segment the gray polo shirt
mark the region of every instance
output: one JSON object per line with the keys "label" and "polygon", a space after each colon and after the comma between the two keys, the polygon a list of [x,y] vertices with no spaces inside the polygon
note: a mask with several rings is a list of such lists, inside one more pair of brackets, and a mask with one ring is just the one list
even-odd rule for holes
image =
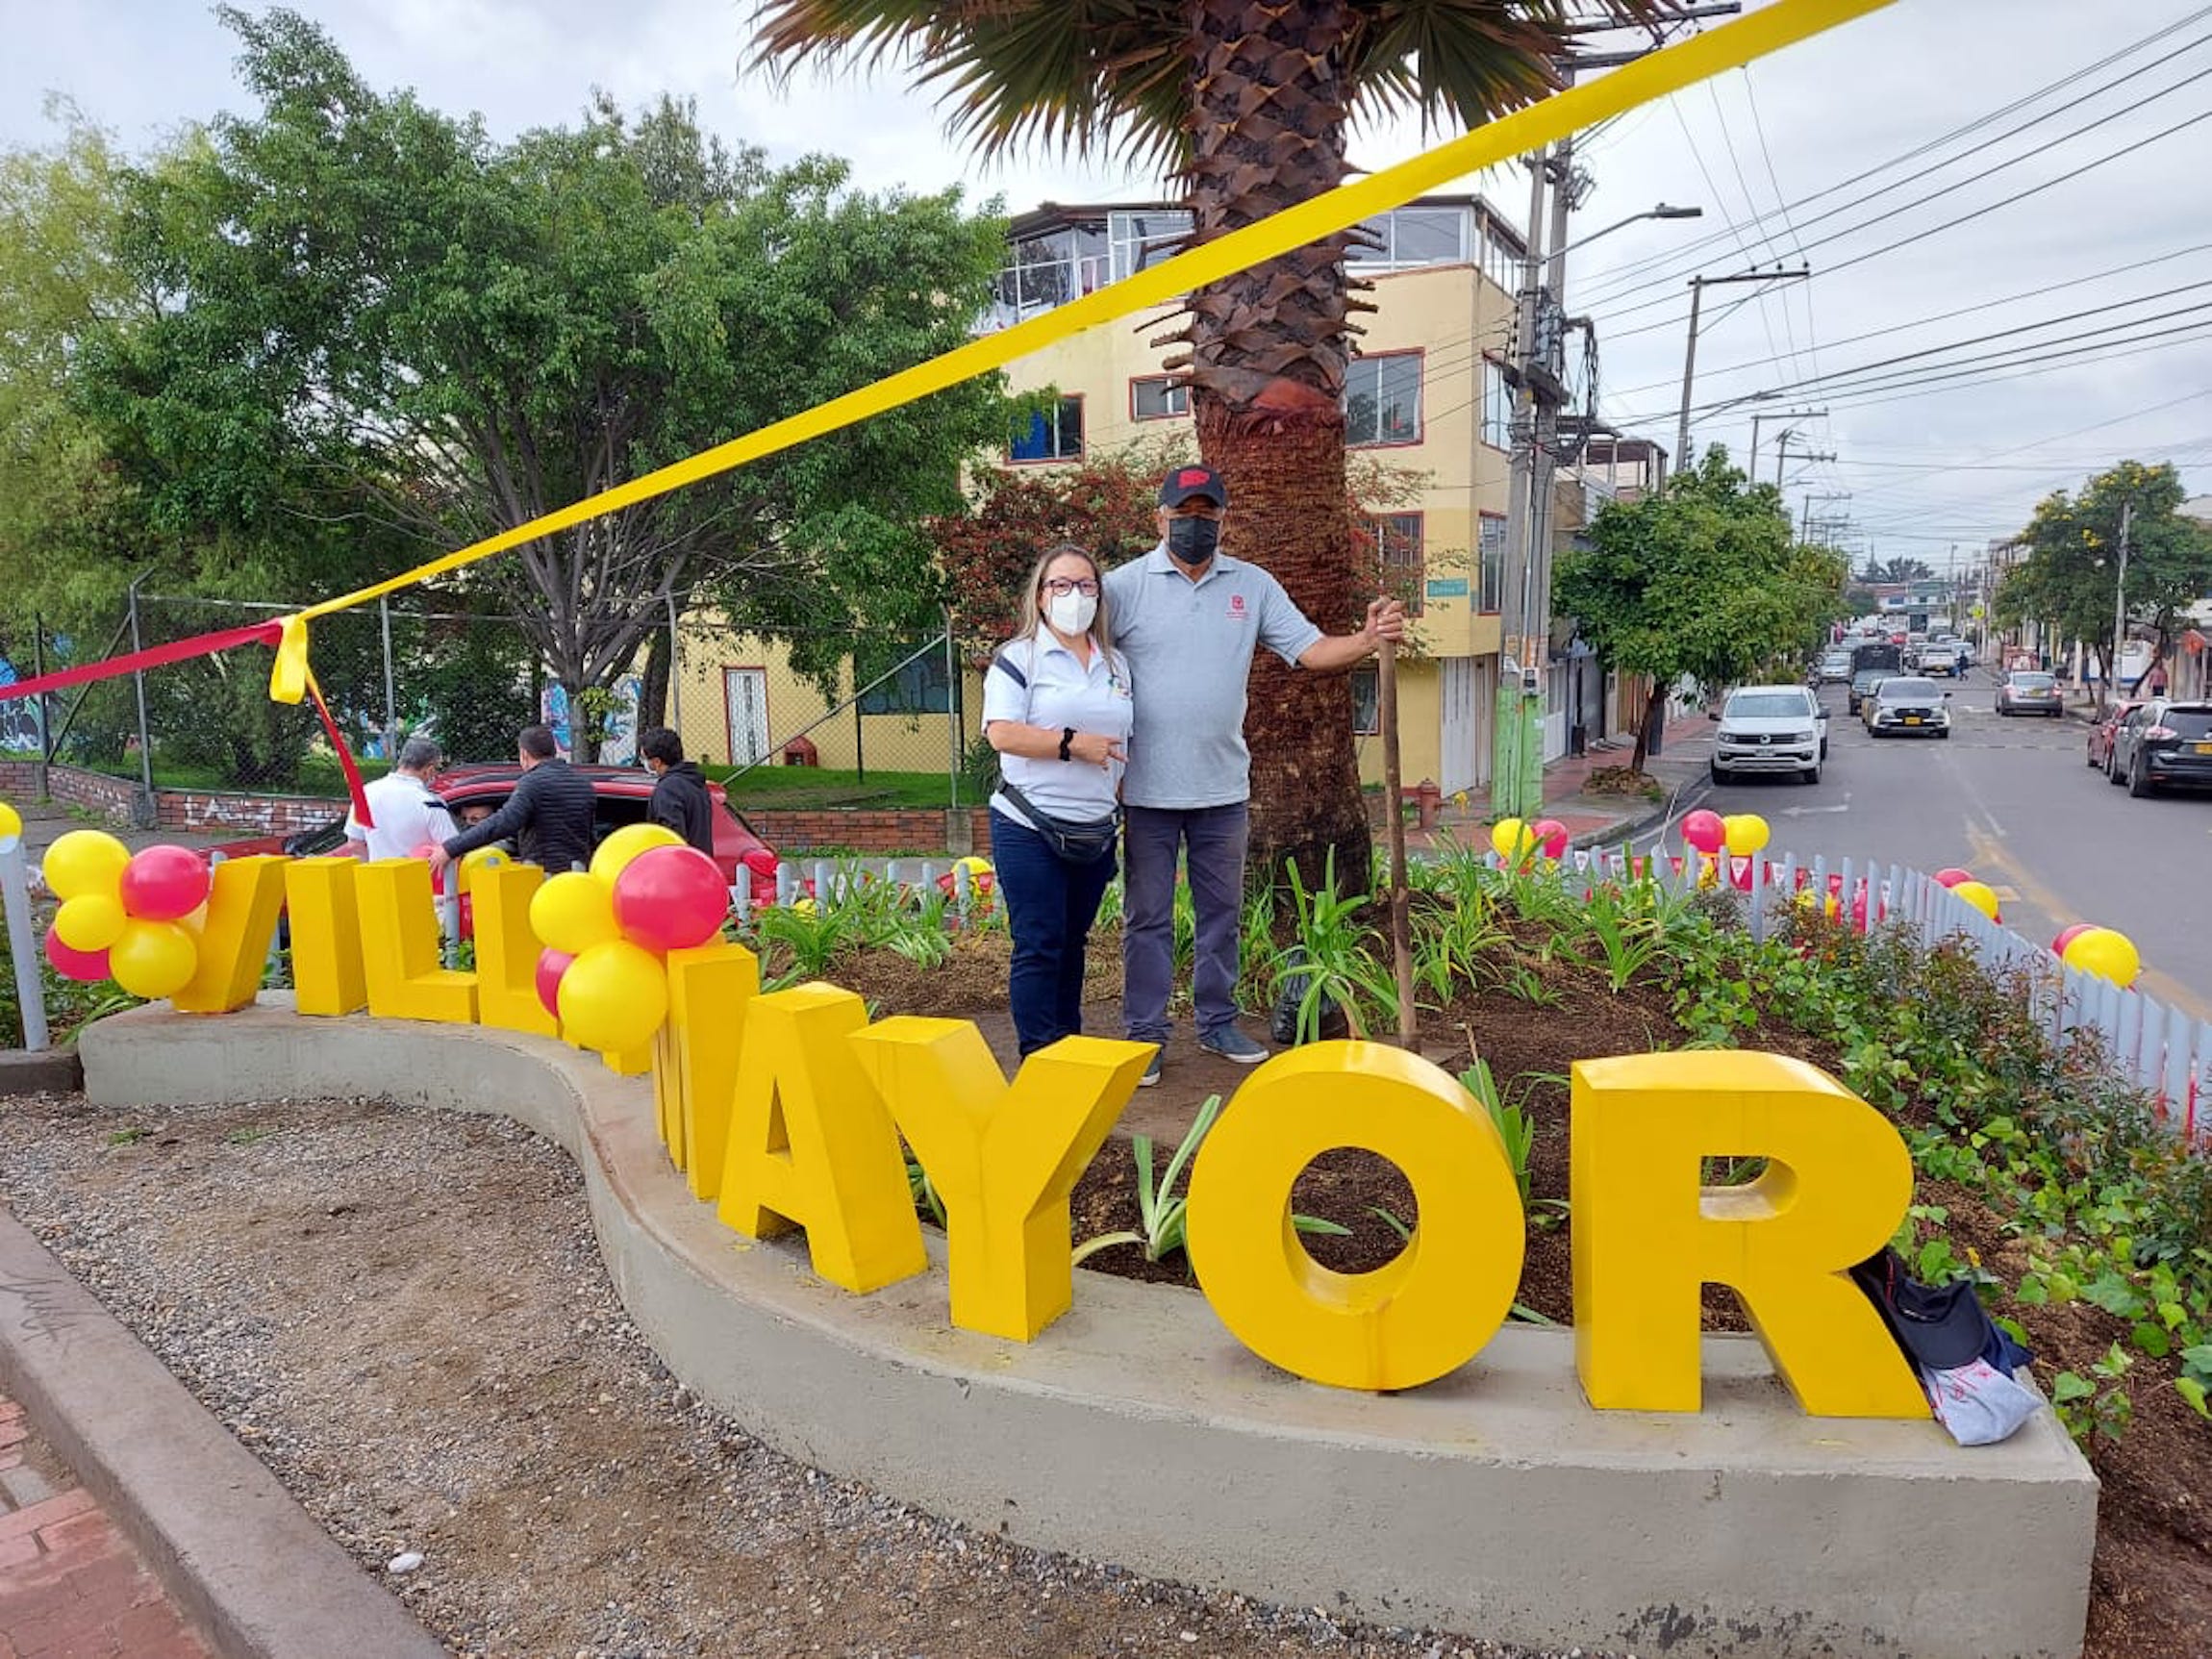
{"label": "gray polo shirt", "polygon": [[1143,807],[1187,810],[1240,803],[1248,798],[1249,756],[1243,734],[1251,659],[1262,642],[1292,666],[1323,636],[1267,570],[1218,552],[1201,579],[1194,584],[1162,546],[1111,571],[1106,579],[1114,643],[1126,657],[1136,690],[1134,725],[1122,792],[1125,803]]}

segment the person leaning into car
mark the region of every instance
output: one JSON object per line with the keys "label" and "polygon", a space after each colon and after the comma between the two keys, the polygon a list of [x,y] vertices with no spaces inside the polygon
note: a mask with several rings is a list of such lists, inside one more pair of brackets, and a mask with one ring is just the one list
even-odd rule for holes
{"label": "person leaning into car", "polygon": [[586,867],[591,854],[595,798],[592,787],[561,757],[553,733],[544,725],[531,725],[517,733],[518,761],[522,773],[507,801],[489,817],[435,846],[429,859],[433,871],[477,848],[501,840],[513,840],[519,862],[536,865],[551,875]]}
{"label": "person leaning into car", "polygon": [[391,772],[367,784],[364,792],[372,822],[364,827],[350,810],[343,825],[347,840],[364,843],[364,857],[372,861],[417,857],[426,845],[435,845],[456,833],[447,804],[432,790],[429,780],[441,766],[444,758],[437,742],[417,735],[405,741]]}

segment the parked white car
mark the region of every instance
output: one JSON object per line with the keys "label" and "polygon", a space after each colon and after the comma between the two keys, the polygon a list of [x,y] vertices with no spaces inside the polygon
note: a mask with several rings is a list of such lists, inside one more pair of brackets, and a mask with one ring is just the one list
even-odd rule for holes
{"label": "parked white car", "polygon": [[1818,784],[1825,752],[1825,712],[1816,695],[1802,685],[1744,687],[1730,693],[1722,709],[1710,715],[1720,725],[1710,765],[1711,779],[1716,785],[1739,776],[1762,773],[1790,773],[1807,783]]}

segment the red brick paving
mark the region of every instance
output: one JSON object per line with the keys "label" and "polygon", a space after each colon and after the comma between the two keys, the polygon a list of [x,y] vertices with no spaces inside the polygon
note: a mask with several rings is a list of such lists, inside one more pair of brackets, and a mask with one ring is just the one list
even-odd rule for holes
{"label": "red brick paving", "polygon": [[160,1585],[107,1514],[24,1418],[20,1405],[0,1398],[0,1659],[210,1659],[209,1650],[189,1629]]}

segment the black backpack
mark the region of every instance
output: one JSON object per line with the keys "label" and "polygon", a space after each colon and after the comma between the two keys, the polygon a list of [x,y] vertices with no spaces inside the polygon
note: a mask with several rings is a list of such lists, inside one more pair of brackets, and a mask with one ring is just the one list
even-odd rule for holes
{"label": "black backpack", "polygon": [[1991,1320],[1969,1281],[1961,1279],[1936,1288],[1912,1279],[1897,1250],[1887,1247],[1849,1269],[1852,1278],[1879,1313],[1903,1355],[1917,1370],[1948,1370],[1981,1357],[2008,1376],[2033,1358]]}

